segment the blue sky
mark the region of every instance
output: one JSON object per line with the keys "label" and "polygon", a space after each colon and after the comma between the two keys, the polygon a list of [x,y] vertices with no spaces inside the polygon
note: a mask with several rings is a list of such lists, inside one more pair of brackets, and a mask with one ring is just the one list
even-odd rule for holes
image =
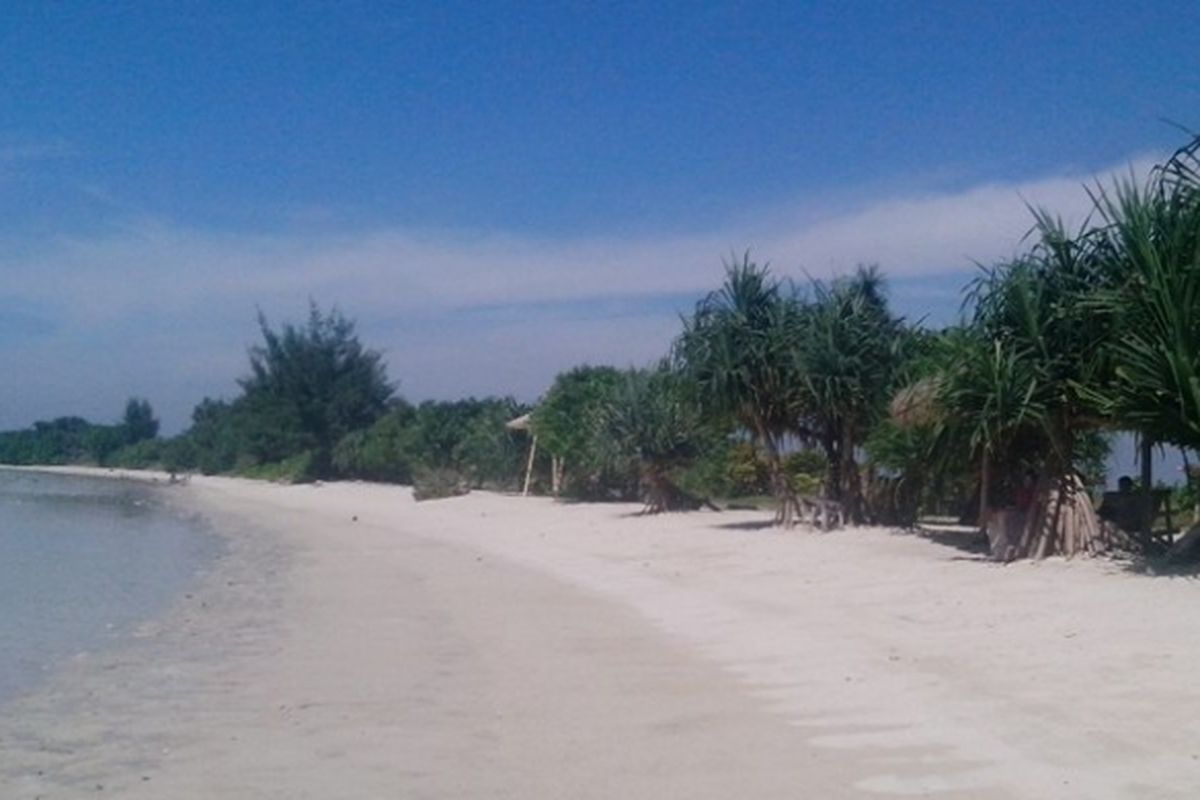
{"label": "blue sky", "polygon": [[894,305],[907,316],[951,321],[974,260],[989,261],[1014,253],[1028,224],[1024,202],[1043,203],[1079,220],[1087,207],[1080,184],[1116,170],[1143,169],[1186,138],[1165,120],[1200,128],[1200,6],[1194,3],[1093,3],[518,3],[19,3],[0,14],[0,413],[0,429],[67,412],[111,420],[133,392],[150,398],[170,430],[179,430],[201,396],[233,394],[260,307],[275,321],[302,316],[309,296],[357,317],[364,340],[386,352],[393,375],[410,399],[496,393],[535,399],[558,370],[578,362],[644,363],[665,350],[682,311],[721,279],[721,257],[748,248],[783,274],[824,276],[876,261],[890,277]]}

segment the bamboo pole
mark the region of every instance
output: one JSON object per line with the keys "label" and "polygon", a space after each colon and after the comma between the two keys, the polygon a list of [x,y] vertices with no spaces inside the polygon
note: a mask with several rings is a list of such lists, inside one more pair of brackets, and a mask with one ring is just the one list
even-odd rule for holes
{"label": "bamboo pole", "polygon": [[1153,512],[1154,508],[1152,492],[1152,457],[1153,441],[1147,436],[1143,435],[1141,439],[1141,493],[1140,502],[1141,510],[1139,531],[1145,543],[1150,543],[1153,525]]}
{"label": "bamboo pole", "polygon": [[537,445],[537,437],[535,434],[532,439],[523,485],[522,496],[527,496],[529,492],[534,461]]}

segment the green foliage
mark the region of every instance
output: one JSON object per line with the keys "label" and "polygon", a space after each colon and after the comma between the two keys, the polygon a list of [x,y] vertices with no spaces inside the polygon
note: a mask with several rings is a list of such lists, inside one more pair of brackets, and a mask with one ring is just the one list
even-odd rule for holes
{"label": "green foliage", "polygon": [[695,385],[708,413],[718,425],[732,419],[761,444],[777,454],[781,440],[796,428],[795,410],[800,383],[794,345],[796,307],[787,297],[781,284],[771,277],[768,267],[760,267],[745,256],[741,261],[728,264],[724,286],[701,300],[690,319],[684,319],[684,329],[675,347],[678,359]]}
{"label": "green foliage", "polygon": [[451,470],[459,474],[472,487],[514,488],[521,473],[524,434],[507,430],[506,422],[524,413],[525,408],[510,398],[469,399],[451,402],[425,402],[418,407],[413,421],[408,445],[413,463],[426,470]]}
{"label": "green foliage", "polygon": [[941,469],[943,474],[960,474],[966,471],[966,464],[958,457],[957,451],[939,452],[936,427],[929,424],[903,426],[890,419],[885,419],[875,426],[865,445],[872,467],[873,481],[867,495],[876,521],[888,524],[911,525],[916,522],[922,503]]}
{"label": "green foliage", "polygon": [[624,371],[621,382],[610,401],[603,422],[597,430],[598,440],[591,446],[606,460],[609,474],[623,476],[636,473],[643,497],[651,510],[666,510],[675,499],[682,499],[676,485],[680,473],[694,462],[705,447],[714,439],[697,402],[695,388],[684,375],[664,362],[653,369]]}
{"label": "green foliage", "polygon": [[649,370],[630,369],[623,373],[621,384],[610,401],[602,428],[605,438],[611,442],[615,458],[668,471],[686,465],[696,458],[703,443],[704,428],[700,410],[694,399],[696,393],[681,374],[664,364]]}
{"label": "green foliage", "polygon": [[237,463],[240,443],[237,425],[238,407],[225,401],[205,398],[193,410],[191,427],[184,435],[178,438],[173,455],[177,468],[189,470],[194,469],[206,475],[218,474],[231,471]]}
{"label": "green foliage", "polygon": [[793,410],[806,421],[807,435],[823,449],[827,464],[825,487],[830,496],[842,501],[853,519],[861,519],[864,513],[861,483],[856,454],[874,425],[884,418],[910,338],[903,335],[903,324],[888,311],[882,277],[876,267],[859,267],[854,275],[838,279],[829,284],[813,281],[811,301],[801,304],[794,346],[799,358],[802,391]]}
{"label": "green foliage", "polygon": [[972,330],[947,339],[947,365],[941,376],[938,401],[946,411],[940,425],[941,440],[957,450],[965,450],[972,459],[1006,460],[1009,456],[1009,447],[1021,431],[1040,428],[1047,416],[1045,401],[1049,392],[1041,390],[1044,375],[1039,372],[1035,360],[1029,356],[1028,345],[1012,338],[987,339]]}
{"label": "green foliage", "polygon": [[684,328],[675,346],[675,356],[695,388],[705,414],[715,428],[738,426],[750,436],[755,445],[763,451],[773,493],[784,502],[790,491],[782,471],[781,450],[787,436],[808,433],[800,427],[799,409],[803,388],[796,348],[799,338],[799,307],[767,270],[750,261],[748,254],[739,262],[727,264],[724,286],[699,301],[691,317],[684,320]]}
{"label": "green foliage", "polygon": [[107,465],[110,457],[126,444],[126,436],[124,428],[118,425],[92,425],[84,438],[84,444],[90,459],[97,465]]}
{"label": "green foliage", "polygon": [[312,303],[305,326],[284,325],[280,331],[273,330],[262,315],[258,318],[264,342],[250,351],[251,374],[240,381],[244,395],[237,401],[237,425],[240,454],[248,454],[260,465],[278,461],[310,451],[314,475],[325,478],[331,474],[333,449],[348,433],[369,426],[385,413],[393,391],[379,352],[363,348],[355,333],[354,324],[335,309],[325,315]]}
{"label": "green foliage", "polygon": [[1084,431],[1080,436],[1075,447],[1075,466],[1082,478],[1085,485],[1093,489],[1101,489],[1105,486],[1107,477],[1107,463],[1112,451],[1113,433],[1103,430],[1096,429]]}
{"label": "green foliage", "polygon": [[627,462],[622,464],[613,458],[613,447],[605,433],[611,410],[617,403],[625,379],[620,371],[611,367],[580,366],[557,376],[542,401],[532,413],[531,427],[539,440],[539,448],[565,460],[565,491],[573,496],[602,498],[610,496],[631,497],[635,495],[638,479],[636,471]]}
{"label": "green foliage", "polygon": [[0,433],[0,463],[21,465],[40,464],[50,465],[72,463],[84,460],[89,456],[88,437],[93,426],[84,419],[77,417],[62,417],[51,421],[37,421],[30,429]]}
{"label": "green foliage", "polygon": [[145,469],[161,466],[168,448],[167,443],[160,439],[149,438],[141,440],[133,444],[128,444],[115,451],[107,460],[108,466],[126,469]]}
{"label": "green foliage", "polygon": [[428,401],[415,408],[402,401],[396,401],[388,413],[368,429],[354,432],[343,438],[334,451],[333,463],[337,476],[405,483],[413,482],[417,473],[444,470],[452,471],[473,488],[514,488],[521,474],[525,435],[505,428],[508,421],[524,412],[524,407],[509,398],[469,399],[451,402]]}
{"label": "green foliage", "polygon": [[825,477],[828,469],[828,460],[824,453],[815,449],[804,449],[788,453],[783,460],[783,469],[789,483],[793,490],[802,494],[821,494]]}
{"label": "green foliage", "polygon": [[423,468],[418,470],[415,476],[413,487],[413,496],[416,501],[420,501],[465,495],[471,490],[468,480],[459,472],[453,468],[440,467],[438,468]]}
{"label": "green foliage", "polygon": [[340,476],[367,480],[408,484],[412,482],[413,468],[412,426],[415,416],[415,409],[403,400],[394,402],[391,410],[367,429],[352,432],[342,439],[335,448],[333,456],[333,466]]}
{"label": "green foliage", "polygon": [[122,427],[126,444],[131,445],[154,438],[158,435],[159,427],[159,422],[155,417],[150,404],[147,400],[139,398],[130,398],[126,405],[123,417]]}
{"label": "green foliage", "polygon": [[317,480],[320,476],[317,470],[318,457],[314,451],[306,451],[288,457],[280,461],[261,464],[244,463],[234,470],[238,476],[289,484],[308,483]]}
{"label": "green foliage", "polygon": [[58,465],[90,462],[99,465],[113,464],[115,458],[126,446],[153,439],[157,435],[158,423],[147,400],[131,399],[127,405],[123,422],[116,425],[93,424],[79,417],[64,417],[49,421],[38,421],[28,430],[0,432],[0,463],[27,465]]}
{"label": "green foliage", "polygon": [[767,465],[751,442],[739,441],[730,445],[725,452],[724,473],[729,489],[721,494],[730,497],[768,494],[770,490],[770,480]]}
{"label": "green foliage", "polygon": [[[827,464],[823,484],[831,495],[842,500],[856,519],[861,513],[861,491],[855,454],[874,424],[885,415],[906,342],[901,321],[890,315],[884,296],[882,279],[875,268],[861,268],[852,276],[827,283],[812,281],[808,294],[788,289],[747,258],[728,267],[724,287],[703,299],[686,323],[675,352],[697,386],[710,418],[739,426],[761,450],[775,495],[784,500],[795,490],[781,460],[790,439],[815,444],[823,450]],[[803,489],[814,490],[821,481],[800,479]]]}
{"label": "green foliage", "polygon": [[1099,256],[1108,281],[1088,309],[1110,322],[1117,334],[1111,338],[1109,355],[1113,366],[1112,380],[1104,384],[1086,386],[1105,412],[1122,426],[1143,432],[1153,440],[1195,449],[1200,448],[1200,137],[1196,138],[1155,171],[1144,187],[1130,180],[1118,181],[1110,194],[1100,190],[1095,198],[1105,224]]}

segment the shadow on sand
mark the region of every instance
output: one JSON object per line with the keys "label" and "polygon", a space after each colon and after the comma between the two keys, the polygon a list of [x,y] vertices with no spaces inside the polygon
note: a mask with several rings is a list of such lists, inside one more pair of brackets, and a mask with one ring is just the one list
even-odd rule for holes
{"label": "shadow on sand", "polygon": [[914,535],[932,542],[938,545],[956,550],[964,554],[961,560],[990,560],[990,551],[986,537],[976,529],[963,526],[923,526],[919,524],[915,527],[896,531],[896,535]]}
{"label": "shadow on sand", "polygon": [[1200,562],[1195,561],[1183,562],[1165,555],[1157,556],[1133,556],[1119,566],[1126,573],[1142,576],[1161,578],[1195,580],[1200,579]]}
{"label": "shadow on sand", "polygon": [[715,529],[739,531],[759,531],[768,530],[776,527],[772,519],[764,519],[762,520],[754,520],[731,522],[718,523],[710,526]]}

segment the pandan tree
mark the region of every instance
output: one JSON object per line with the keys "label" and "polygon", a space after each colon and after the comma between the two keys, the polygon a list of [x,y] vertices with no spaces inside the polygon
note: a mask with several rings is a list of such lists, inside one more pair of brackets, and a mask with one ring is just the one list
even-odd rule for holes
{"label": "pandan tree", "polygon": [[771,275],[767,267],[754,264],[747,253],[741,260],[727,264],[724,284],[699,302],[692,315],[684,320],[684,329],[676,343],[676,356],[688,378],[695,383],[706,416],[718,424],[729,421],[746,431],[766,462],[772,491],[778,502],[777,523],[789,528],[794,524],[797,510],[795,495],[783,468],[783,450],[787,437],[805,433],[796,412],[804,388],[800,373],[801,365],[794,346],[799,310],[790,291]]}
{"label": "pandan tree", "polygon": [[830,497],[841,502],[850,519],[861,522],[865,515],[863,489],[857,455],[874,426],[886,416],[906,337],[900,320],[892,316],[887,307],[881,273],[874,267],[860,267],[853,276],[839,278],[828,284],[814,280],[811,298],[799,305],[798,324],[792,327],[793,349],[799,359],[798,379],[802,390],[795,395],[794,415],[803,422],[803,433],[824,451],[827,465],[826,490]]}
{"label": "pandan tree", "polygon": [[1155,442],[1171,443],[1187,449],[1200,449],[1200,137],[1196,138],[1154,171],[1143,185],[1132,179],[1117,181],[1111,191],[1097,191],[1095,197],[1103,221],[1101,258],[1107,273],[1107,288],[1100,293],[1092,308],[1110,320],[1114,331],[1110,348],[1112,379],[1094,393],[1104,411],[1124,427],[1135,430]]}
{"label": "pandan tree", "polygon": [[665,362],[654,368],[628,370],[609,405],[603,439],[611,449],[611,458],[634,467],[637,471],[644,506],[643,513],[654,514],[666,511],[691,510],[700,506],[702,501],[679,488],[675,480],[677,474],[695,461],[709,438],[695,392],[684,375]]}
{"label": "pandan tree", "polygon": [[538,438],[540,448],[555,457],[562,466],[565,491],[574,496],[596,499],[634,496],[636,489],[636,473],[628,469],[614,469],[616,462],[612,457],[611,443],[607,441],[604,431],[609,409],[622,384],[622,372],[614,367],[582,365],[559,374],[532,414],[532,430]]}
{"label": "pandan tree", "polygon": [[1019,343],[980,336],[978,331],[962,331],[945,339],[944,367],[937,379],[935,401],[942,411],[934,427],[938,451],[956,458],[962,456],[978,470],[978,525],[985,530],[988,526],[997,467],[1013,467],[1013,446],[1023,433],[1035,432],[1044,424],[1046,411],[1040,376],[1030,352]]}
{"label": "pandan tree", "polygon": [[1036,240],[1028,255],[985,271],[972,290],[975,309],[972,332],[990,352],[975,369],[960,370],[958,385],[970,388],[956,392],[954,382],[947,383],[946,403],[949,414],[977,413],[973,443],[980,456],[983,509],[987,508],[989,477],[985,470],[997,454],[997,445],[1012,441],[1021,429],[1022,461],[1038,472],[1033,497],[1018,532],[1009,532],[997,556],[1007,559],[1095,553],[1110,547],[1116,533],[1100,523],[1079,473],[1080,442],[1106,422],[1089,389],[1105,381],[1108,367],[1106,346],[1110,339],[1110,322],[1089,308],[1089,301],[1105,284],[1094,233],[1086,228],[1078,235],[1069,235],[1060,220],[1036,211]]}

